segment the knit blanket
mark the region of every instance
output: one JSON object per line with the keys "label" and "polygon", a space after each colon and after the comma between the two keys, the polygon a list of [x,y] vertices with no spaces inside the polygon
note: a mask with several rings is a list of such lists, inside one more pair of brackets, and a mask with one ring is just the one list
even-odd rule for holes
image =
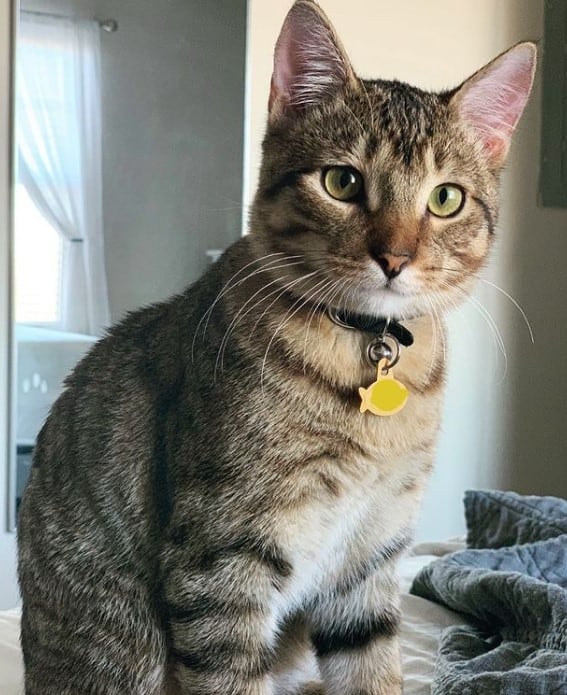
{"label": "knit blanket", "polygon": [[411,593],[436,602],[464,615],[471,626],[450,627],[442,635],[431,695],[567,695],[567,500],[551,497],[520,496],[514,493],[493,491],[469,491],[465,497],[465,511],[468,533],[466,550],[456,552],[430,564],[419,573],[412,584]]}

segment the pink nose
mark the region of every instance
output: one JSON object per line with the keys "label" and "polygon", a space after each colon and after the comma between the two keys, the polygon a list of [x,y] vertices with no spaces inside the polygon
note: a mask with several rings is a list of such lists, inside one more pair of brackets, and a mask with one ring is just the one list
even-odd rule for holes
{"label": "pink nose", "polygon": [[399,275],[404,268],[404,267],[408,265],[410,261],[410,253],[396,254],[387,252],[383,252],[378,255],[375,258],[385,274],[387,278],[391,279]]}

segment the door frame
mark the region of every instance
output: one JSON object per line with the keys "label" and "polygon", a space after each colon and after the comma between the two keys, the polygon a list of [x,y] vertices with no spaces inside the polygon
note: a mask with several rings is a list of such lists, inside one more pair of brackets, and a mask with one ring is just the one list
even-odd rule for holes
{"label": "door frame", "polygon": [[0,574],[0,609],[15,606],[18,600],[16,573],[16,535],[13,527],[15,502],[13,492],[14,481],[13,466],[15,462],[13,427],[13,400],[12,395],[13,373],[13,356],[12,249],[12,241],[13,121],[13,56],[16,3],[11,0],[0,0],[0,94],[5,95],[0,101],[0,564],[3,570]]}

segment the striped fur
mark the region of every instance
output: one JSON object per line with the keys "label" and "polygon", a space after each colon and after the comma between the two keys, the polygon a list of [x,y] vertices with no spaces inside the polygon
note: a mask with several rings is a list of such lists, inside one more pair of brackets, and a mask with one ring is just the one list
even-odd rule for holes
{"label": "striped fur", "polygon": [[[291,40],[298,24],[325,40],[309,46],[308,61],[318,61],[304,82],[293,77],[299,95],[285,94],[285,71],[274,81],[260,183],[251,218],[251,234],[234,244],[202,279],[172,300],[134,312],[110,331],[75,369],[40,434],[19,521],[19,572],[23,601],[22,635],[27,695],[397,695],[401,694],[401,676],[397,642],[399,611],[395,564],[410,540],[424,486],[433,465],[442,402],[445,344],[442,315],[447,306],[462,299],[488,252],[497,215],[497,168],[483,153],[453,101],[461,92],[433,95],[399,83],[358,80],[321,10],[311,0],[299,0],[292,9],[277,50],[280,57],[300,44]],[[404,351],[395,374],[411,391],[406,408],[391,419],[359,413],[357,389],[376,377],[363,355],[370,336],[334,325],[326,316],[326,305],[398,317],[414,333],[415,345]],[[365,179],[364,199],[354,204],[331,199],[322,188],[322,170],[336,163],[356,167]],[[460,216],[442,221],[424,213],[428,193],[436,184],[456,180],[470,193]],[[374,259],[385,250],[407,253],[410,261],[401,275],[389,282]],[[312,100],[313,81],[327,64],[333,72]],[[332,51],[331,61],[319,60],[317,45]]]}

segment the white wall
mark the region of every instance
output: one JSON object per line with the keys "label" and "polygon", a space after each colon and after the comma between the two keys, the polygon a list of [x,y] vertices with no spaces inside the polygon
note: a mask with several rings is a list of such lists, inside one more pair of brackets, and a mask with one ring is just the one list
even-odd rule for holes
{"label": "white wall", "polygon": [[[461,495],[468,487],[509,487],[525,493],[567,495],[567,475],[564,470],[567,435],[565,424],[567,366],[562,350],[567,324],[567,272],[567,210],[540,209],[537,205],[540,111],[539,80],[533,98],[520,126],[503,183],[503,201],[498,246],[485,277],[511,293],[527,311],[537,340],[534,348],[518,311],[503,295],[488,285],[479,285],[475,295],[494,316],[506,346],[508,362],[506,374],[486,322],[470,304],[451,317],[449,385],[436,471],[430,485],[418,530],[418,538],[445,537],[463,531]],[[523,38],[539,39],[543,32],[543,0],[477,0],[473,3],[450,0],[402,0],[396,4],[383,0],[321,0],[321,4],[335,25],[359,74],[366,77],[400,78],[430,90],[454,86],[501,51]],[[247,160],[245,201],[250,202],[256,183],[264,125],[274,42],[291,0],[250,0],[248,26]]]}

